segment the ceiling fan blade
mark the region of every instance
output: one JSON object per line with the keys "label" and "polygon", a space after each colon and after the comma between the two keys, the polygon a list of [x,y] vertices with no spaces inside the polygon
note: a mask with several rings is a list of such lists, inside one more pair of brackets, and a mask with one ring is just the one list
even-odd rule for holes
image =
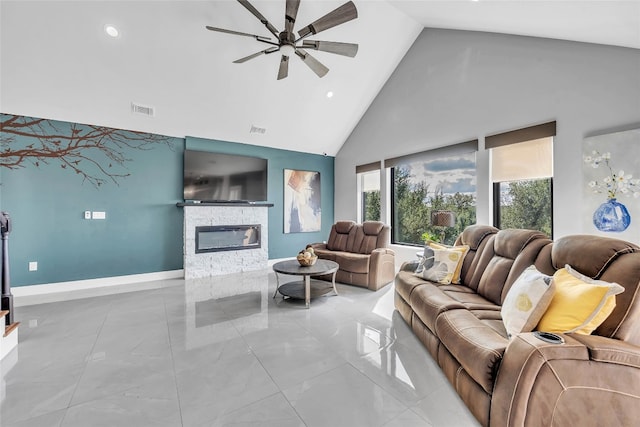
{"label": "ceiling fan blade", "polygon": [[300,0],[286,0],[285,23],[285,31],[289,32],[293,32],[293,30],[298,10],[300,4]]}
{"label": "ceiling fan blade", "polygon": [[349,57],[355,57],[357,53],[358,49],[358,44],[337,42],[321,41],[304,40],[302,48],[311,49],[332,53]]}
{"label": "ceiling fan blade", "polygon": [[316,73],[319,77],[323,77],[328,73],[329,69],[309,54],[298,49],[296,53],[310,69]]}
{"label": "ceiling fan blade", "polygon": [[288,75],[288,71],[289,57],[285,55],[282,55],[278,73],[277,80],[285,79]]}
{"label": "ceiling fan blade", "polygon": [[267,37],[251,34],[237,31],[220,28],[211,26],[206,26],[206,30],[207,29],[211,31],[226,33],[230,34],[243,36],[250,37],[254,38],[260,41],[271,41],[272,39]]}
{"label": "ceiling fan blade", "polygon": [[298,31],[300,38],[304,38],[311,34],[316,34],[320,32],[357,18],[357,10],[353,2],[351,1],[346,3]]}
{"label": "ceiling fan blade", "polygon": [[232,62],[235,63],[243,63],[250,60],[262,55],[272,53],[278,51],[278,48],[270,48],[255,53],[239,59]]}
{"label": "ceiling fan blade", "polygon": [[238,2],[248,10],[265,25],[268,30],[278,38],[279,33],[277,29],[247,0],[238,0]]}

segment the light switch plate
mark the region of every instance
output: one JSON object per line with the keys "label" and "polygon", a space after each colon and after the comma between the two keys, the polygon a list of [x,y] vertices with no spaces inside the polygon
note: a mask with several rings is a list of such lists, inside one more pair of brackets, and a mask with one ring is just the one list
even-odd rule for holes
{"label": "light switch plate", "polygon": [[102,211],[95,211],[92,213],[92,217],[95,221],[95,219],[106,219],[106,212]]}

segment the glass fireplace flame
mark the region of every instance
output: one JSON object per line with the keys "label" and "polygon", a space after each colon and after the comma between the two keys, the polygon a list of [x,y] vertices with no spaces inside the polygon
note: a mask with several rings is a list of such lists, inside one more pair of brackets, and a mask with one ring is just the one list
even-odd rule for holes
{"label": "glass fireplace flame", "polygon": [[213,226],[197,226],[195,230],[195,252],[200,253],[238,250],[255,249],[261,247],[261,242],[260,233],[261,225],[235,225]]}

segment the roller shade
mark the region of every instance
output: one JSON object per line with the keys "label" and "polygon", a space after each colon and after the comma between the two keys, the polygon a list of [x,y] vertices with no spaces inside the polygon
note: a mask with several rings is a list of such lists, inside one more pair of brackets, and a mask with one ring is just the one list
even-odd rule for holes
{"label": "roller shade", "polygon": [[356,174],[369,172],[382,169],[381,168],[381,163],[382,162],[378,161],[377,162],[367,163],[369,164],[357,165],[356,168]]}
{"label": "roller shade", "polygon": [[507,145],[513,144],[556,136],[556,121],[545,123],[515,130],[501,133],[485,137],[485,149],[491,149]]}
{"label": "roller shade", "polygon": [[493,182],[500,182],[548,178],[553,176],[553,137],[547,137],[529,141],[499,146],[491,149],[491,177]]}
{"label": "roller shade", "polygon": [[410,163],[414,161],[422,161],[434,159],[439,159],[444,157],[448,157],[476,152],[478,149],[478,139],[466,142],[457,144],[434,149],[384,160],[384,167],[387,168],[395,167],[401,164]]}

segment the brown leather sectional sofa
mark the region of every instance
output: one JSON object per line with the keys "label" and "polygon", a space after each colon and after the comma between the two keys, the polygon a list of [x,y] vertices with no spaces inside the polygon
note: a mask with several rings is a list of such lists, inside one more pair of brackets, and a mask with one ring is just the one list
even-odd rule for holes
{"label": "brown leather sectional sofa", "polygon": [[[367,288],[374,291],[393,282],[395,274],[395,252],[388,248],[390,240],[390,227],[381,222],[375,221],[366,221],[361,224],[357,224],[352,221],[338,221],[332,226],[327,244],[315,243],[311,245],[319,258],[334,261],[339,264],[339,269],[336,275],[336,281]],[[325,279],[330,276],[320,277]]]}
{"label": "brown leather sectional sofa", "polygon": [[[499,230],[488,226],[476,225],[468,228],[459,236],[456,244],[469,244],[470,250],[463,261],[461,285],[441,285],[426,281],[414,274],[416,262],[403,264],[395,279],[395,306],[403,318],[432,355],[460,396],[483,426],[632,426],[640,422],[640,247],[624,241],[604,237],[581,235],[562,237],[553,242],[538,232],[526,230]],[[590,335],[560,334],[566,342],[559,344],[546,343],[530,332],[516,335],[509,340],[499,310],[508,290],[524,269],[533,264],[541,272],[551,275],[566,264],[592,278],[620,284],[626,289],[617,296],[614,312]]]}

